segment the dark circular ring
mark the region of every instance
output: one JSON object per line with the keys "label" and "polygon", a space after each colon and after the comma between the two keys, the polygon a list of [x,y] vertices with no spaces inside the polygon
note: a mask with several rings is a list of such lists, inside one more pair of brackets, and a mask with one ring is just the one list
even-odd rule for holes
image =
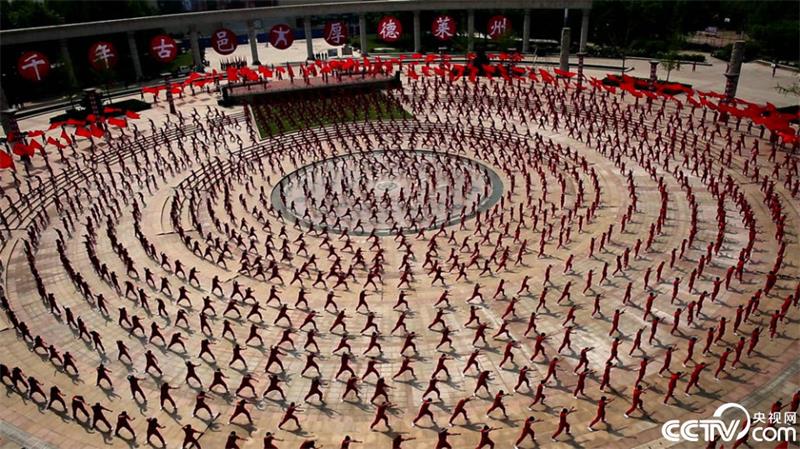
{"label": "dark circular ring", "polygon": [[[459,154],[418,149],[404,149],[400,150],[375,150],[363,153],[348,153],[319,160],[298,169],[286,175],[277,182],[271,193],[271,199],[273,206],[285,219],[298,222],[307,228],[321,229],[323,225],[308,220],[292,212],[284,202],[280,194],[283,187],[304,175],[308,171],[323,164],[328,164],[343,159],[362,157],[366,153],[373,154],[395,152],[421,153],[426,155],[445,156],[457,159],[480,170],[488,176],[490,192],[478,205],[475,211],[466,215],[466,219],[470,219],[479,213],[487,210],[499,201],[503,193],[503,184],[499,175],[491,168],[482,162]],[[460,223],[462,217],[456,216],[444,222],[445,227]],[[368,235],[371,233],[347,228],[348,234],[362,236]],[[385,229],[376,228],[374,234],[383,236],[392,234],[390,229]],[[442,226],[442,222],[438,221],[422,228],[426,230],[437,229]],[[420,227],[413,228],[403,228],[403,233],[407,234],[419,232]],[[326,225],[327,231],[340,232],[345,230]]]}

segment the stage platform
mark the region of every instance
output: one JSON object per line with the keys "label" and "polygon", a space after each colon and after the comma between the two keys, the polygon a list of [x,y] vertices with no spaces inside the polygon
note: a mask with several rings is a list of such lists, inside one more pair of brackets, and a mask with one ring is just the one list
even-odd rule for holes
{"label": "stage platform", "polygon": [[339,76],[301,78],[248,82],[226,86],[221,89],[223,97],[220,101],[220,105],[250,104],[267,102],[271,100],[281,100],[291,97],[313,95],[337,95],[345,91],[361,91],[393,88],[401,86],[399,71],[392,75],[380,74],[350,74]]}

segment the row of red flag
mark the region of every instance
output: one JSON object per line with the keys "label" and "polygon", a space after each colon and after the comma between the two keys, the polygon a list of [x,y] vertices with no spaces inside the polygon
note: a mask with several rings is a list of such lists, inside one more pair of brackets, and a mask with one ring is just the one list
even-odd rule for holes
{"label": "row of red flag", "polygon": [[[106,124],[120,129],[128,127],[128,120],[141,118],[139,114],[133,111],[125,111],[119,108],[105,107],[101,115],[88,114],[84,120],[70,119],[63,121],[52,122],[47,130],[31,130],[26,132],[27,142],[13,135],[7,136],[7,141],[13,142],[12,152],[18,156],[33,157],[38,150],[43,156],[45,146],[53,146],[60,150],[73,144],[74,137],[95,138],[103,138],[105,134],[102,124]],[[14,168],[14,163],[10,154],[0,150],[0,168]],[[49,131],[61,128],[59,137],[50,136],[44,137]],[[75,127],[73,139],[66,130],[66,126]],[[42,139],[41,143],[36,139],[38,136]]]}

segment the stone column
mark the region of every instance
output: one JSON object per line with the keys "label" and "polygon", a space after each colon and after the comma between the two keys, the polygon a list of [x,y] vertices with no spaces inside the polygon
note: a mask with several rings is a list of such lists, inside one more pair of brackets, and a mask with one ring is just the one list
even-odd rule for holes
{"label": "stone column", "polygon": [[304,30],[306,38],[307,60],[314,60],[315,58],[313,46],[313,38],[312,33],[311,18],[307,15],[304,19]]}
{"label": "stone column", "polygon": [[92,114],[96,116],[100,116],[102,103],[101,95],[97,88],[87,88],[83,90],[84,94],[84,102],[88,107]]}
{"label": "stone column", "polygon": [[165,85],[165,89],[166,99],[169,105],[169,109],[171,114],[176,114],[176,109],[174,103],[174,98],[171,89],[171,73],[167,72],[161,74],[164,80]]}
{"label": "stone column", "polygon": [[475,14],[474,10],[470,9],[468,12],[467,29],[468,47],[468,51],[474,51],[474,36],[475,28],[474,24]]}
{"label": "stone column", "polygon": [[3,88],[0,85],[0,110],[4,110],[9,108],[8,102]]}
{"label": "stone column", "polygon": [[73,88],[78,86],[77,79],[74,73],[74,68],[71,57],[69,51],[67,41],[66,39],[60,39],[59,43],[61,55],[66,70],[69,83]]}
{"label": "stone column", "polygon": [[728,65],[728,69],[725,75],[728,79],[726,86],[725,94],[728,100],[734,98],[736,94],[740,72],[744,54],[744,49],[745,41],[736,41],[733,45],[730,61]]}
{"label": "stone column", "polygon": [[583,9],[582,12],[581,29],[579,41],[579,52],[585,52],[588,38],[589,27],[589,23],[590,9]]}
{"label": "stone column", "polygon": [[19,137],[20,132],[16,116],[17,109],[13,108],[6,109],[0,110],[0,123],[7,137],[8,136],[13,136],[16,138],[8,142],[13,143],[17,140],[16,137]]}
{"label": "stone column", "polygon": [[421,34],[420,15],[420,11],[413,11],[413,33],[414,52],[421,52]]}
{"label": "stone column", "polygon": [[525,54],[529,52],[530,28],[530,10],[526,9],[524,12],[523,24],[522,41],[522,53]]}
{"label": "stone column", "polygon": [[580,52],[576,54],[578,59],[577,74],[577,83],[579,90],[582,86],[583,74],[584,66],[585,52]]}
{"label": "stone column", "polygon": [[249,44],[250,46],[252,62],[250,63],[253,65],[260,65],[258,54],[258,48],[256,36],[255,20],[247,20],[247,31]]}
{"label": "stone column", "polygon": [[651,90],[655,90],[655,86],[657,81],[657,67],[660,61],[656,60],[653,60],[649,61],[650,65],[650,69],[649,86]]}
{"label": "stone column", "polygon": [[200,50],[199,37],[196,25],[190,25],[190,37],[192,53],[193,63],[195,70],[203,67],[202,55]]}
{"label": "stone column", "polygon": [[135,34],[133,31],[129,31],[125,34],[127,34],[129,49],[137,81],[143,79],[143,73],[140,60],[135,38]]}
{"label": "stone column", "polygon": [[364,14],[360,14],[359,17],[360,46],[362,55],[368,55],[367,44],[367,33],[366,18]]}
{"label": "stone column", "polygon": [[562,30],[561,40],[560,59],[559,65],[560,69],[564,71],[568,71],[569,67],[569,58],[570,36],[570,28],[565,26]]}

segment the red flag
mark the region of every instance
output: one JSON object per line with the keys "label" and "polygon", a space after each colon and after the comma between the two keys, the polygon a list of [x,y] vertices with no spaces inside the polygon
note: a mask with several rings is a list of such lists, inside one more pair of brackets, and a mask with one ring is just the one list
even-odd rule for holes
{"label": "red flag", "polygon": [[469,69],[469,73],[468,78],[470,82],[474,83],[478,82],[477,81],[478,68],[470,64]]}
{"label": "red flag", "polygon": [[107,121],[108,124],[119,128],[127,128],[128,125],[126,120],[124,119],[120,119],[111,117]]}
{"label": "red flag", "polygon": [[239,79],[238,73],[236,67],[232,66],[228,66],[226,70],[226,79],[229,81],[238,81]]}
{"label": "red flag", "polygon": [[93,125],[90,126],[91,134],[95,137],[99,138],[103,137],[104,133],[103,129],[97,126]]}
{"label": "red flag", "polygon": [[133,111],[126,111],[125,114],[128,119],[139,119],[140,117],[141,116],[137,113]]}
{"label": "red flag", "polygon": [[10,168],[15,169],[13,159],[9,154],[4,151],[0,151],[0,168]]}
{"label": "red flag", "polygon": [[39,130],[35,130],[33,131],[29,131],[27,132],[27,136],[30,138],[36,137],[44,135],[44,131]]}
{"label": "red flag", "polygon": [[571,78],[577,75],[577,73],[569,71],[565,71],[555,67],[554,72],[558,75],[564,77]]}
{"label": "red flag", "polygon": [[14,153],[20,156],[26,155],[30,157],[34,155],[35,149],[28,145],[26,145],[21,142],[17,142],[14,146],[12,150]]}
{"label": "red flag", "polygon": [[66,121],[66,125],[77,126],[79,127],[84,125],[85,123],[85,121],[73,119],[72,120],[71,118]]}
{"label": "red flag", "polygon": [[407,71],[407,74],[409,78],[416,80],[419,78],[419,74],[415,71],[413,67],[409,67]]}
{"label": "red flag", "polygon": [[258,70],[264,78],[270,78],[273,76],[273,72],[268,68],[265,66],[260,66],[259,65]]}
{"label": "red flag", "polygon": [[49,127],[48,130],[51,130],[59,127],[67,123],[63,121],[58,121],[56,122],[52,122]]}
{"label": "red flag", "polygon": [[509,81],[511,79],[510,78],[506,69],[505,66],[501,65],[498,65],[497,68],[500,73],[502,77],[505,81]]}
{"label": "red flag", "polygon": [[294,78],[295,74],[291,65],[287,63],[287,67],[288,75],[291,77],[289,78]]}
{"label": "red flag", "polygon": [[96,116],[93,114],[88,114],[86,117],[86,121],[89,122],[96,122],[97,120]]}
{"label": "red flag", "polygon": [[48,137],[46,142],[50,145],[55,146],[60,149],[64,148],[66,146],[61,143],[61,142],[56,139],[55,139],[52,137]]}
{"label": "red flag", "polygon": [[61,137],[63,139],[67,142],[68,146],[72,144],[71,138],[70,140],[68,133],[67,135],[66,130],[62,130]]}
{"label": "red flag", "polygon": [[450,79],[453,83],[454,82],[458,81],[463,75],[465,70],[465,66],[460,64],[454,64],[453,67],[453,71],[451,74]]}
{"label": "red flag", "polygon": [[75,135],[82,137],[89,138],[93,135],[92,134],[86,127],[80,126],[76,128]]}
{"label": "red flag", "polygon": [[539,69],[539,72],[543,80],[547,83],[551,83],[555,80],[554,79],[547,71],[543,69]]}
{"label": "red flag", "polygon": [[248,67],[242,67],[242,69],[240,69],[240,73],[241,73],[250,81],[257,81],[259,78],[258,74],[253,70]]}

